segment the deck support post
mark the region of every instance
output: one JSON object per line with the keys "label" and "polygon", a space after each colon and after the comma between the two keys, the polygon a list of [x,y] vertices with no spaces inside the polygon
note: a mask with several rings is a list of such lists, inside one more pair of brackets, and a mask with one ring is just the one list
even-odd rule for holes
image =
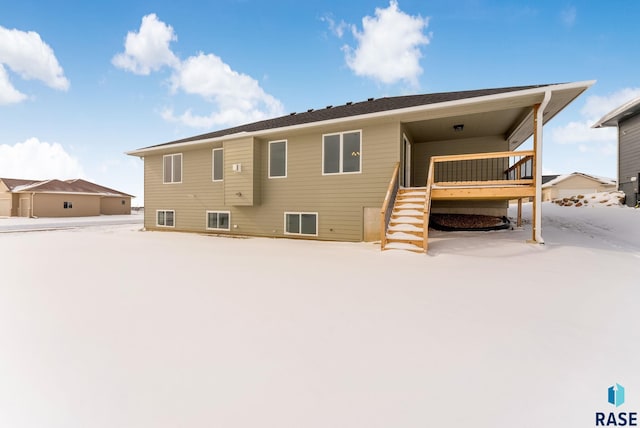
{"label": "deck support post", "polygon": [[542,130],[544,121],[543,117],[544,111],[551,97],[551,92],[546,90],[542,103],[534,105],[533,113],[534,127],[534,136],[533,143],[535,155],[533,159],[532,171],[535,190],[535,195],[533,200],[532,225],[532,243],[545,244],[542,235],[541,196],[542,153]]}
{"label": "deck support post", "polygon": [[522,198],[520,198],[518,199],[517,218],[517,226],[518,228],[522,227]]}
{"label": "deck support post", "polygon": [[534,122],[533,127],[534,128],[533,149],[535,153],[533,160],[532,171],[532,175],[536,191],[533,199],[532,220],[532,235],[531,242],[533,243],[537,242],[536,239],[539,218],[537,214],[538,210],[538,192],[537,188],[538,178],[538,173],[537,169],[539,162],[538,158],[539,148],[539,140],[540,136],[538,128],[538,113],[540,104],[535,104],[533,110],[534,110],[533,119]]}

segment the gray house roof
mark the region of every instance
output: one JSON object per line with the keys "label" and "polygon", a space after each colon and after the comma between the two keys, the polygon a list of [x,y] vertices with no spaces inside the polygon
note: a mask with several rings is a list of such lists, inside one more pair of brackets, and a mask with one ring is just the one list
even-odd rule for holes
{"label": "gray house roof", "polygon": [[622,121],[638,114],[640,114],[640,96],[618,107],[604,116],[592,126],[592,128],[613,127],[617,126]]}
{"label": "gray house roof", "polygon": [[544,87],[550,85],[531,85],[522,86],[439,93],[414,95],[406,96],[386,97],[377,99],[371,98],[366,101],[353,103],[348,101],[345,105],[329,106],[319,109],[310,109],[305,112],[297,113],[238,126],[151,146],[146,148],[159,147],[174,144],[213,138],[245,132],[252,132],[316,122],[380,112],[459,100]]}
{"label": "gray house roof", "polygon": [[[545,124],[581,93],[594,83],[594,81],[581,82],[533,85],[415,95],[378,98],[360,102],[349,102],[335,106],[329,106],[251,123],[141,148],[126,153],[135,156],[143,156],[147,154],[161,152],[166,149],[203,144],[218,140],[228,140],[253,136],[263,136],[289,130],[316,127],[331,123],[347,122],[352,120],[369,119],[396,116],[402,121],[406,119],[413,122],[427,120],[438,115],[431,116],[429,112],[448,109],[448,116],[453,111],[460,111],[461,116],[477,110],[483,105],[495,113],[491,118],[498,123],[494,128],[508,127],[503,132],[511,132],[509,142],[511,147],[515,148],[533,134],[530,106],[542,102],[547,95],[551,98],[543,115]],[[500,110],[506,114],[500,115]]]}

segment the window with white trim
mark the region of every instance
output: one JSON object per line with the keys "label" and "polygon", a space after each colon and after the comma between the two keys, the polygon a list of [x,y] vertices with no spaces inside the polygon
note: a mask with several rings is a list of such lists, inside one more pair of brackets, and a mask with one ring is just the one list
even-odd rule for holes
{"label": "window with white trim", "polygon": [[298,212],[285,212],[284,219],[284,228],[285,234],[300,235],[306,235],[317,236],[318,224],[318,213]]}
{"label": "window with white trim", "polygon": [[341,133],[323,135],[323,175],[353,173],[361,173],[361,131],[350,131]]}
{"label": "window with white trim", "polygon": [[165,184],[170,183],[182,183],[182,153],[178,154],[164,155],[163,158],[163,181]]}
{"label": "window with white trim", "polygon": [[224,150],[222,147],[217,149],[213,149],[212,154],[212,181],[223,181],[224,154]]}
{"label": "window with white trim", "polygon": [[286,178],[287,174],[287,140],[283,140],[281,141],[273,141],[269,142],[269,154],[268,177],[271,178]]}
{"label": "window with white trim", "polygon": [[157,219],[156,225],[164,227],[175,227],[175,210],[157,210],[156,220]]}
{"label": "window with white trim", "polygon": [[230,230],[230,211],[207,211],[207,230]]}

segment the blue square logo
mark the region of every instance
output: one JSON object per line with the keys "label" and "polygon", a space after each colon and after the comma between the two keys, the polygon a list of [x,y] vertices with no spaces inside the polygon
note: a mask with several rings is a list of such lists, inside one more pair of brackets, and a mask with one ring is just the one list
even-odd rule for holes
{"label": "blue square logo", "polygon": [[609,403],[618,407],[624,403],[625,399],[625,391],[624,387],[617,383],[616,384],[608,388],[608,401]]}

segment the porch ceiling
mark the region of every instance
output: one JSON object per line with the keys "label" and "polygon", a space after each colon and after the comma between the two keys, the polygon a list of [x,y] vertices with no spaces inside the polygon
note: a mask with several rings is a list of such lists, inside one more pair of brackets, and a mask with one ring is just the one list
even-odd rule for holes
{"label": "porch ceiling", "polygon": [[[525,119],[531,110],[528,106],[509,109],[469,114],[410,122],[404,122],[415,143],[434,141],[456,140],[490,136],[500,136],[506,139],[511,132],[521,122]],[[457,125],[463,125],[463,129],[459,132],[453,128]]]}
{"label": "porch ceiling", "polygon": [[[533,134],[533,106],[542,102],[544,94],[538,93],[514,97],[509,99],[491,100],[483,100],[477,103],[472,103],[463,107],[457,106],[453,107],[447,106],[435,111],[431,111],[428,117],[422,116],[405,116],[402,120],[415,142],[441,141],[454,140],[490,136],[499,136],[508,141],[510,150],[515,150]],[[543,113],[543,119],[544,125],[589,87],[594,82],[587,82],[589,85],[564,87],[551,91],[551,97]],[[454,125],[464,124],[463,131],[454,131]]]}

